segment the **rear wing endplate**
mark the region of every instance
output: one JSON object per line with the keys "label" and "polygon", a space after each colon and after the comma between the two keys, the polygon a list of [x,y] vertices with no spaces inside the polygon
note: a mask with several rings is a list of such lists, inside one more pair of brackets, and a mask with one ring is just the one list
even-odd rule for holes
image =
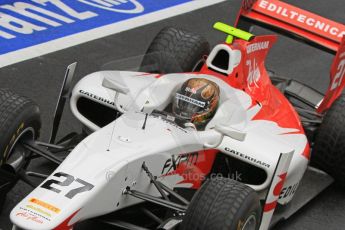
{"label": "rear wing endplate", "polygon": [[331,75],[331,81],[325,97],[316,110],[323,112],[329,108],[334,101],[341,93],[345,85],[345,29],[345,25],[333,21],[299,8],[278,0],[244,0],[235,24],[236,27],[247,31],[251,31],[253,25],[258,25],[298,40],[301,40],[317,48],[337,55],[336,56],[332,66]]}

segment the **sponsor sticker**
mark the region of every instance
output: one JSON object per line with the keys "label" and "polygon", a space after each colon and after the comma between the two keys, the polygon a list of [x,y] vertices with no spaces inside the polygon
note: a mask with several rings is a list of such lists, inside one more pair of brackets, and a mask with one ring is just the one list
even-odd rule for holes
{"label": "sponsor sticker", "polygon": [[340,60],[337,69],[336,69],[337,71],[332,81],[331,87],[330,89],[331,91],[336,89],[342,86],[343,80],[345,76],[345,52],[344,52],[339,55]]}
{"label": "sponsor sticker", "polygon": [[192,98],[178,93],[176,95],[176,99],[182,100],[195,105],[199,107],[204,108],[206,104],[206,103]]}
{"label": "sponsor sticker", "polygon": [[186,92],[190,92],[191,93],[196,94],[197,90],[194,88],[186,87],[185,90]]}
{"label": "sponsor sticker", "polygon": [[20,212],[19,211],[16,215],[16,216],[24,218],[27,220],[40,224],[44,223],[43,222],[39,217],[34,214],[24,211]]}
{"label": "sponsor sticker", "polygon": [[299,184],[299,181],[298,183],[285,187],[281,190],[279,197],[279,199],[283,199],[292,197],[296,192]]}
{"label": "sponsor sticker", "polygon": [[104,98],[93,94],[85,91],[84,90],[80,90],[79,93],[80,93],[87,96],[88,97],[95,99],[95,100],[103,102],[114,107],[115,107],[115,102]]}
{"label": "sponsor sticker", "polygon": [[254,163],[255,164],[268,168],[270,168],[270,165],[269,164],[262,161],[258,159],[256,159],[250,156],[245,154],[232,149],[228,147],[225,147],[225,151],[230,153],[234,155],[247,160]]}
{"label": "sponsor sticker", "polygon": [[51,217],[51,214],[46,211],[45,211],[42,209],[38,207],[36,207],[32,205],[26,205],[26,208],[36,211],[36,212],[41,214],[45,216]]}
{"label": "sponsor sticker", "polygon": [[252,60],[247,60],[247,62],[246,63],[249,69],[248,74],[247,80],[249,87],[253,87],[254,86],[258,88],[259,88],[258,83],[261,77],[260,69],[257,62],[255,58]]}
{"label": "sponsor sticker", "polygon": [[270,48],[269,47],[269,43],[270,45],[269,41],[264,41],[266,42],[260,42],[252,44],[247,46],[247,54],[254,53],[252,52],[260,51],[266,49]]}
{"label": "sponsor sticker", "polygon": [[258,8],[256,9],[266,14],[271,16],[280,18],[285,21],[292,24],[316,33],[331,39],[338,41],[345,35],[345,26],[339,23],[337,23],[301,9],[298,9],[280,1],[264,0],[259,0],[257,4]]}
{"label": "sponsor sticker", "polygon": [[51,219],[50,219],[48,214],[47,216],[44,212],[42,213],[39,212],[35,209],[31,208],[29,204],[28,206],[30,207],[25,208],[24,207],[20,207],[18,212],[16,214],[17,217],[20,217],[33,222],[40,224],[42,224],[47,221],[51,221]]}
{"label": "sponsor sticker", "polygon": [[35,198],[31,198],[29,201],[40,206],[45,208],[55,213],[59,213],[61,210],[58,208],[52,205],[40,200]]}
{"label": "sponsor sticker", "polygon": [[193,152],[195,153],[183,154],[176,156],[172,155],[171,158],[167,159],[163,167],[161,174],[167,174],[175,170],[177,170],[177,168],[183,164],[186,166],[190,166],[189,167],[197,164],[199,156],[199,153],[197,152]]}

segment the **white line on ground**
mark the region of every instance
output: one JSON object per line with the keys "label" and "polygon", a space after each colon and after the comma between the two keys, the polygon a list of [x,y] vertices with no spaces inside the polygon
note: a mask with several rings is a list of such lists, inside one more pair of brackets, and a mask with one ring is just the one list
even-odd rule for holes
{"label": "white line on ground", "polygon": [[30,47],[2,55],[0,55],[0,68],[23,61],[27,60],[50,53],[74,46],[90,41],[128,30],[135,28],[165,19],[179,15],[222,2],[227,0],[196,0],[191,2],[186,3],[158,11],[134,18],[93,29],[68,36]]}

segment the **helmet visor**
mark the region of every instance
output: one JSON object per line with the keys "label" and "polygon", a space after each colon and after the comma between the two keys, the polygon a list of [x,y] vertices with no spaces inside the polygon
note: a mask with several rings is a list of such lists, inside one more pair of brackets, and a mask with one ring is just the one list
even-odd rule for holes
{"label": "helmet visor", "polygon": [[204,111],[204,109],[206,106],[206,102],[204,101],[198,100],[179,93],[176,93],[176,94],[173,105],[173,113],[177,116],[182,119],[191,120],[193,116],[194,115]]}

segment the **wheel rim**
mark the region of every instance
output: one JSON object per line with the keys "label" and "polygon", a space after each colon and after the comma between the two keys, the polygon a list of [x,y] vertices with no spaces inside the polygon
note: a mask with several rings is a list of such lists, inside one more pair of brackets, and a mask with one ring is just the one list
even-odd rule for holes
{"label": "wheel rim", "polygon": [[35,135],[34,132],[33,128],[29,127],[30,128],[27,128],[17,137],[9,151],[8,156],[3,167],[8,167],[9,170],[13,171],[13,173],[15,173],[19,171],[27,165],[26,162],[28,156],[30,152],[23,147],[21,143],[23,141],[33,141]]}
{"label": "wheel rim", "polygon": [[249,216],[246,220],[241,230],[255,230],[256,228],[256,218],[254,214],[253,214]]}

